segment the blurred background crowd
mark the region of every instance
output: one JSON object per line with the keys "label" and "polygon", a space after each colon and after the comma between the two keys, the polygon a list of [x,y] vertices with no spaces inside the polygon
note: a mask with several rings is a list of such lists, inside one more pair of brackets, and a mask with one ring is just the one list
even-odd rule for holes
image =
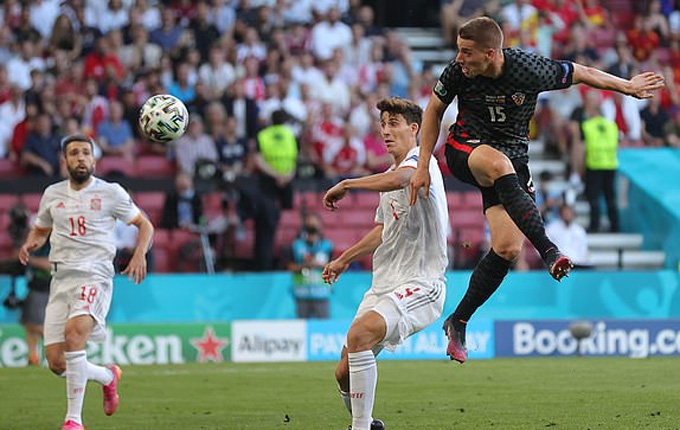
{"label": "blurred background crowd", "polygon": [[[36,176],[56,180],[65,174],[59,155],[60,137],[80,130],[96,139],[97,175],[124,182],[159,229],[152,259],[157,271],[196,270],[269,270],[305,266],[288,245],[305,234],[305,214],[320,213],[314,224],[334,245],[334,254],[347,248],[372,222],[373,197],[354,195],[345,213],[324,213],[320,206],[321,191],[338,179],[384,171],[391,163],[380,136],[375,105],[380,98],[396,95],[409,98],[425,106],[438,75],[449,59],[415,59],[413,40],[401,29],[413,26],[439,28],[437,37],[448,50],[455,50],[455,32],[462,21],[485,14],[501,22],[507,46],[517,46],[544,55],[594,66],[625,78],[650,69],[666,76],[666,86],[654,99],[644,101],[579,86],[541,96],[530,136],[561,167],[534,173],[540,188],[557,175],[565,180],[539,196],[547,221],[560,220],[559,208],[587,197],[584,121],[598,115],[616,123],[619,147],[680,147],[680,0],[443,0],[439,1],[265,0],[156,1],[152,0],[5,0],[0,11],[0,177],[5,185],[19,179],[29,185]],[[137,121],[139,108],[151,94],[170,93],[186,103],[191,117],[188,132],[173,145],[152,144],[139,132]],[[447,182],[452,210],[452,249],[482,249],[486,236],[483,225],[465,226],[466,211],[476,211],[476,222],[483,221],[475,192],[449,178]],[[42,188],[3,188],[0,228],[4,231],[12,221],[8,209],[18,203],[35,212]],[[446,174],[442,145],[447,127],[455,120],[456,107],[448,108],[437,153]],[[599,212],[589,231],[618,230],[614,214],[601,228]],[[452,268],[465,267],[467,259],[452,256]],[[125,232],[121,232],[121,250],[125,249]]]}

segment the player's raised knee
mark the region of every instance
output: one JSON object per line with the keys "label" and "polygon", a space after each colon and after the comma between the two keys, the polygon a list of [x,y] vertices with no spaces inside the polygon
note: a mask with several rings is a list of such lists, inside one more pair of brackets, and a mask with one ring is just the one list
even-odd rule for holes
{"label": "player's raised knee", "polygon": [[509,244],[507,245],[494,246],[494,252],[505,260],[512,261],[516,260],[519,256],[522,246],[515,244]]}

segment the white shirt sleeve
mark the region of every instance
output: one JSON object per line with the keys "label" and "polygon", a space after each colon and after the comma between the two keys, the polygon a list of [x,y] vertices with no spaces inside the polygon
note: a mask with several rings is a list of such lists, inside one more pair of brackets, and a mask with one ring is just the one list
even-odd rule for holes
{"label": "white shirt sleeve", "polygon": [[139,208],[135,204],[129,194],[118,184],[114,184],[112,191],[114,195],[113,196],[114,201],[113,216],[127,224],[130,224],[141,212]]}
{"label": "white shirt sleeve", "polygon": [[41,199],[37,216],[35,222],[35,226],[43,229],[52,228],[53,222],[52,216],[50,210],[51,203],[53,199],[52,195],[51,188],[47,188]]}

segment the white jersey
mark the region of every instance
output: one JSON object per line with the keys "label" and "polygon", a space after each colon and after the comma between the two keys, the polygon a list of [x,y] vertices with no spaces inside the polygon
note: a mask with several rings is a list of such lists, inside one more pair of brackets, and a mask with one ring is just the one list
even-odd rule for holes
{"label": "white jersey", "polygon": [[117,218],[128,224],[133,222],[141,213],[128,194],[120,185],[92,177],[91,182],[82,190],[72,190],[68,179],[47,187],[42,197],[38,214],[35,224],[37,228],[51,228],[50,244],[51,248],[49,257],[50,263],[56,263],[58,268],[71,269],[108,277],[114,276],[113,260],[116,250],[114,232]]}
{"label": "white jersey", "polygon": [[[449,220],[446,196],[442,176],[436,160],[432,157],[429,169],[431,181],[428,199],[422,191],[414,206],[409,205],[410,198],[408,186],[398,190],[380,193],[380,202],[376,212],[375,222],[383,224],[382,243],[374,252],[372,290],[377,294],[390,292],[398,286],[409,282],[430,284],[434,282],[445,282],[445,271],[448,263],[446,246]],[[404,167],[416,167],[419,154],[419,147],[412,148],[399,166],[392,166],[391,170]]]}

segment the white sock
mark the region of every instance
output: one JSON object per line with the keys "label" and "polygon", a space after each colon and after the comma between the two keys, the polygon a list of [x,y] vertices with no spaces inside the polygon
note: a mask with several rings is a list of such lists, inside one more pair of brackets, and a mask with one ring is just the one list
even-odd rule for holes
{"label": "white sock", "polygon": [[108,385],[113,379],[113,375],[111,370],[105,367],[93,364],[88,361],[87,364],[87,376],[88,380],[92,380],[102,385]]}
{"label": "white sock", "polygon": [[82,424],[82,408],[87,380],[87,362],[85,350],[77,351],[65,352],[66,364],[67,411],[66,420],[72,420],[78,423]]}
{"label": "white sock", "polygon": [[375,356],[371,350],[348,354],[350,378],[350,394],[353,420],[352,425],[352,430],[370,430],[375,393],[377,382],[377,369]]}
{"label": "white sock", "polygon": [[350,396],[348,392],[343,391],[339,388],[339,393],[343,401],[346,408],[350,414],[350,417],[352,414],[352,408]]}

